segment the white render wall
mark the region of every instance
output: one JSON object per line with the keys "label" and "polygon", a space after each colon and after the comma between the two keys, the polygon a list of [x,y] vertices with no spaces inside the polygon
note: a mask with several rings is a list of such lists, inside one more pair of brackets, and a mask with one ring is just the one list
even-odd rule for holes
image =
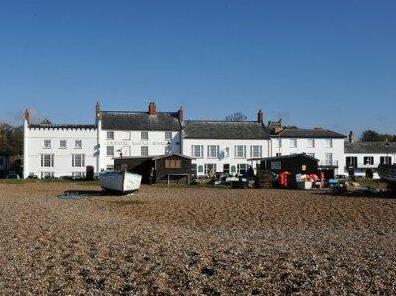
{"label": "white render wall", "polygon": [[[243,164],[252,165],[254,169],[256,168],[255,161],[250,161],[247,159],[251,158],[250,153],[250,146],[257,145],[262,146],[262,157],[268,157],[269,145],[269,140],[259,139],[255,140],[251,140],[229,139],[231,140],[223,139],[183,139],[183,149],[182,154],[192,157],[194,157],[192,154],[192,146],[199,145],[203,146],[203,157],[199,158],[193,159],[192,163],[197,164],[197,168],[202,165],[204,168],[205,164],[216,164],[216,172],[223,172],[223,165],[226,164],[237,167],[238,164]],[[219,158],[208,158],[207,153],[208,145],[219,145]],[[235,154],[234,147],[237,145],[246,145],[246,158],[235,158]],[[228,158],[225,154],[227,147],[229,150],[229,155]],[[197,175],[204,175],[204,172],[198,172],[198,169],[197,170]]]}
{"label": "white render wall", "polygon": [[[305,138],[297,138],[297,145],[294,149],[290,144],[292,139],[296,138],[281,138],[273,137],[271,140],[271,149],[270,155],[275,157],[277,153],[281,153],[281,155],[285,155],[305,153],[313,153],[315,158],[319,159],[319,165],[325,165],[325,153],[332,153],[333,164],[335,164],[339,167],[335,170],[335,174],[344,174],[345,161],[344,152],[344,139],[332,138],[332,147],[326,147],[326,139],[318,138],[314,139],[315,143],[314,147],[310,147],[309,143],[309,139]],[[281,146],[278,145],[280,139],[281,141]]]}
{"label": "white render wall", "polygon": [[[93,166],[96,172],[97,164],[97,160],[96,156],[97,152],[97,136],[96,129],[69,129],[47,128],[29,128],[25,122],[24,149],[24,178],[26,178],[31,174],[37,175],[40,178],[42,172],[54,173],[54,177],[70,176],[74,173],[80,172],[85,173],[87,166]],[[41,167],[41,154],[54,154],[54,167]],[[85,167],[72,167],[72,154],[85,154]],[[60,140],[67,140],[67,148],[59,148]],[[75,140],[82,140],[82,149],[75,148]],[[51,140],[51,148],[44,148],[44,140]]]}
{"label": "white render wall", "polygon": [[[364,177],[366,173],[366,169],[372,169],[375,171],[375,169],[379,166],[381,157],[387,157],[385,156],[391,157],[391,162],[392,164],[396,163],[396,154],[388,153],[390,154],[382,153],[345,153],[345,162],[347,157],[357,157],[357,168],[354,173],[355,173],[355,176]],[[365,164],[364,163],[364,157],[373,157],[374,161],[373,165]],[[379,178],[378,174],[374,172],[374,178],[377,179]],[[345,174],[347,175],[348,174],[348,170],[345,166]]]}
{"label": "white render wall", "polygon": [[[174,153],[180,153],[181,141],[180,136],[180,132],[176,131],[172,131],[172,141],[165,140],[165,131],[148,131],[148,141],[141,141],[141,131],[134,131],[102,130],[100,132],[100,169],[105,170],[114,165],[114,157],[120,157],[121,150],[123,157],[128,157],[141,156],[141,146],[148,146],[148,155],[153,156],[164,155],[168,146],[168,142],[170,142],[171,150]],[[107,156],[107,146],[114,146],[114,156]],[[107,139],[107,132],[110,131],[114,132],[114,139]]]}

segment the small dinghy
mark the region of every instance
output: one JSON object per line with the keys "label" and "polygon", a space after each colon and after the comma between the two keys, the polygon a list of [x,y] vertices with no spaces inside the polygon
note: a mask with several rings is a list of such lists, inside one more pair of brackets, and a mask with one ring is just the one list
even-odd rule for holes
{"label": "small dinghy", "polygon": [[111,172],[107,172],[101,173],[99,177],[100,181],[100,185],[104,190],[116,192],[122,194],[126,194],[131,193],[138,190],[140,187],[142,177],[141,175],[127,172],[119,172],[113,171]]}

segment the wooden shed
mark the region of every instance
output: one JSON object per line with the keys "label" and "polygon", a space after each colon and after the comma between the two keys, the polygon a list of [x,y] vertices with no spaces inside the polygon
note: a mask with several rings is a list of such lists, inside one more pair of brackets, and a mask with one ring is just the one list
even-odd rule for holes
{"label": "wooden shed", "polygon": [[283,171],[288,171],[293,177],[297,174],[303,174],[318,173],[318,162],[319,160],[304,153],[300,154],[296,154],[288,155],[273,157],[263,158],[260,160],[259,169],[262,170],[267,170],[276,173]]}
{"label": "wooden shed", "polygon": [[138,157],[116,158],[114,161],[114,169],[120,171],[130,171],[142,175],[142,183],[151,183],[150,177],[152,169],[154,169],[154,182],[173,183],[179,183],[190,184],[191,179],[192,167],[191,162],[193,158],[183,155],[174,153],[159,156],[147,157]]}

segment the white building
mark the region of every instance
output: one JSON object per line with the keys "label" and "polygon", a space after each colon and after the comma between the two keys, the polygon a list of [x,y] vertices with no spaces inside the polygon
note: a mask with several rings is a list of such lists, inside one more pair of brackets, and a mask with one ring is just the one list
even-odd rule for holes
{"label": "white building", "polygon": [[123,157],[145,157],[156,156],[172,153],[179,153],[193,158],[193,169],[197,175],[206,175],[212,172],[227,172],[233,174],[246,171],[249,165],[255,166],[255,162],[262,158],[280,155],[306,153],[320,160],[320,168],[334,170],[337,175],[344,171],[345,162],[344,151],[344,135],[323,129],[295,129],[283,128],[280,123],[270,123],[269,129],[273,131],[270,135],[263,121],[263,113],[259,110],[256,121],[244,121],[238,122],[203,120],[184,120],[183,109],[173,112],[158,112],[155,103],[150,102],[147,112],[135,111],[103,111],[97,103],[95,124],[90,125],[72,124],[56,124],[46,121],[37,124],[29,122],[29,113],[25,112],[24,131],[24,177],[35,175],[41,178],[48,176],[60,177],[65,176],[83,176],[88,166],[97,172],[114,168],[114,158]]}
{"label": "white building", "polygon": [[97,171],[97,158],[98,152],[97,129],[95,125],[57,125],[51,124],[48,120],[38,124],[33,124],[29,122],[29,114],[26,110],[24,124],[24,178],[33,175],[43,178],[44,177],[81,176],[85,175],[86,167],[91,166]]}
{"label": "white building", "polygon": [[207,175],[211,172],[222,172],[234,174],[247,171],[249,165],[255,166],[248,158],[260,158],[268,156],[269,142],[269,136],[263,122],[263,113],[259,110],[257,121],[245,121],[241,122],[196,120],[186,121],[183,127],[183,154],[194,158],[193,162],[193,170],[198,176],[203,175]]}
{"label": "white building", "polygon": [[379,164],[392,164],[396,163],[396,142],[347,142],[345,145],[345,174],[353,175],[357,177],[371,177],[378,179],[379,177],[376,171]]}
{"label": "white building", "polygon": [[271,140],[270,157],[304,153],[319,160],[319,169],[330,171],[336,175],[344,174],[345,159],[344,154],[344,145],[346,136],[336,132],[321,128],[308,129],[294,128],[283,128],[280,120],[279,122],[270,122],[269,127]]}

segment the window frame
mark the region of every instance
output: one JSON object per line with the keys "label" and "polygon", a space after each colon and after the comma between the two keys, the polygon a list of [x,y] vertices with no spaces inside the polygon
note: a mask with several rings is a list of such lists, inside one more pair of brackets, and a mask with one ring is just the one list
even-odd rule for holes
{"label": "window frame", "polygon": [[[219,158],[219,145],[207,145],[207,158],[214,159]],[[215,152],[213,156],[212,153],[213,152]],[[214,147],[214,151],[213,150]]]}
{"label": "window frame", "polygon": [[[250,148],[250,154],[251,158],[261,158],[262,156],[262,145],[251,145]],[[256,148],[258,148],[258,151],[255,151],[258,152],[256,155],[254,150]]]}
{"label": "window frame", "polygon": [[[75,168],[85,168],[85,154],[77,153],[79,154],[72,154],[72,167]],[[77,160],[79,163],[79,165],[76,164]],[[79,158],[81,159],[78,159]]]}
{"label": "window frame", "polygon": [[[147,131],[141,131],[141,135],[140,140],[143,141],[148,141],[149,139],[149,132]],[[144,135],[146,136],[143,136]]]}
{"label": "window frame", "polygon": [[[45,168],[55,167],[54,166],[54,154],[46,153],[44,153],[40,155],[40,167]],[[46,161],[48,161],[48,165],[46,165]],[[47,157],[49,157],[49,159],[44,159]]]}
{"label": "window frame", "polygon": [[[52,143],[51,144],[51,139],[44,139],[43,144],[43,148],[46,149],[51,149]],[[50,145],[47,145],[48,144]]]}
{"label": "window frame", "polygon": [[[172,141],[173,137],[173,135],[172,131],[165,131],[164,134],[164,140],[167,141]],[[170,137],[168,137],[169,135],[170,133]]]}
{"label": "window frame", "polygon": [[[203,145],[192,145],[192,157],[200,159],[204,158],[203,157],[203,152],[204,150]],[[195,148],[198,147],[199,147],[199,155],[198,157],[195,153]]]}
{"label": "window frame", "polygon": [[363,164],[366,165],[374,165],[374,156],[363,156]]}
{"label": "window frame", "polygon": [[[235,158],[242,159],[246,158],[246,145],[235,145],[234,148],[234,154]],[[239,148],[242,148],[242,154],[244,155],[240,156],[239,155]]]}
{"label": "window frame", "polygon": [[[289,141],[289,148],[297,148],[298,144],[297,138],[290,138]],[[291,144],[294,143],[294,145]]]}
{"label": "window frame", "polygon": [[[67,149],[67,140],[63,139],[62,138],[59,142],[59,149]],[[62,147],[62,143],[63,141],[65,145],[63,146]]]}
{"label": "window frame", "polygon": [[[142,145],[140,151],[141,149],[140,154],[142,156],[149,156],[149,146],[147,145]],[[147,154],[143,153],[144,150],[147,150]]]}
{"label": "window frame", "polygon": [[[106,131],[106,139],[109,140],[114,140],[115,133],[113,132],[115,131]],[[111,136],[109,138],[109,134],[113,136]]]}
{"label": "window frame", "polygon": [[[75,140],[74,143],[74,148],[77,149],[82,149],[83,145],[82,144],[82,140]],[[77,143],[80,143],[80,145],[77,145]]]}
{"label": "window frame", "polygon": [[316,145],[315,141],[316,142],[314,138],[308,138],[307,141],[307,147],[310,148],[315,148],[315,143]]}
{"label": "window frame", "polygon": [[[107,146],[106,147],[106,156],[110,157],[114,157],[115,151],[115,150],[114,146],[110,145],[109,145]],[[109,151],[110,147],[112,151],[110,155],[109,152]]]}

